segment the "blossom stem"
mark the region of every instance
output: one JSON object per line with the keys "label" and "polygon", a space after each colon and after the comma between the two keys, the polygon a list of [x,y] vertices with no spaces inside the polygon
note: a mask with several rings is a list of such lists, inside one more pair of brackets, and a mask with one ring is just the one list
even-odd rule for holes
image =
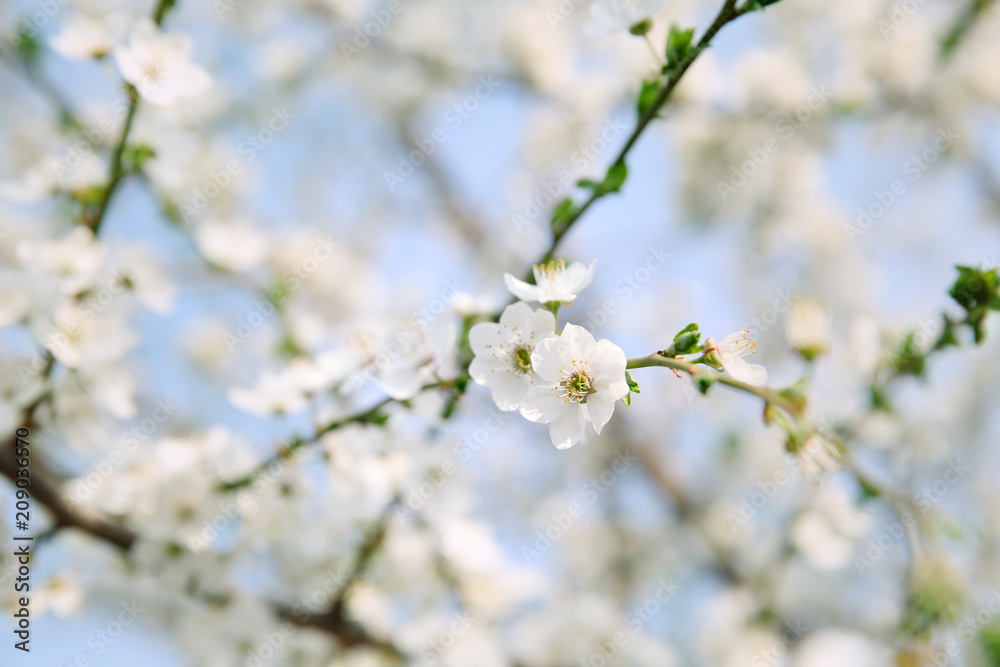
{"label": "blossom stem", "polygon": [[627,361],[626,370],[658,366],[669,368],[676,371],[686,372],[691,375],[708,374],[713,383],[719,383],[752,394],[792,415],[796,414],[801,411],[791,402],[780,396],[778,392],[771,388],[754,386],[731,377],[706,368],[702,368],[698,363],[678,358],[665,356],[658,353],[654,353],[645,357],[634,358]]}
{"label": "blossom stem", "polygon": [[[110,170],[107,183],[99,201],[93,209],[85,214],[82,222],[96,234],[104,220],[110,202],[124,174],[123,159],[128,139],[138,107],[140,97],[137,89],[132,84],[126,84],[126,92],[129,98],[129,104],[123,128],[118,141],[112,152]],[[166,14],[174,5],[176,0],[159,0],[153,11],[153,20],[156,25],[160,26]]]}
{"label": "blossom stem", "polygon": [[[737,0],[726,0],[709,27],[701,37],[688,56],[679,62],[670,72],[662,90],[654,102],[645,113],[641,115],[633,131],[611,164],[617,164],[623,162],[645,129],[658,114],[671,98],[673,93],[683,76],[698,57],[710,44],[716,35],[725,25],[751,10],[745,6],[737,8]],[[542,264],[553,259],[557,247],[561,239],[569,230],[597,200],[611,193],[603,190],[594,190],[586,200],[561,224],[553,229],[553,237],[549,247],[537,264]],[[533,282],[533,273],[529,270],[524,279],[529,282]]]}
{"label": "blossom stem", "polygon": [[656,47],[652,41],[648,33],[644,33],[643,36],[645,42],[649,47],[650,51],[657,63],[661,66],[667,65],[666,63],[662,56],[661,57]]}

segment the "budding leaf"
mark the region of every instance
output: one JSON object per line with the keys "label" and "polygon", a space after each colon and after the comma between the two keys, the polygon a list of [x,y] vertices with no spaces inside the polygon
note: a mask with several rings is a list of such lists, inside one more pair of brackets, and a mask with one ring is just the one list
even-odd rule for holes
{"label": "budding leaf", "polygon": [[973,329],[976,343],[981,343],[985,338],[985,321],[989,310],[1000,310],[1000,275],[996,268],[987,271],[971,267],[957,266],[960,275],[948,294],[967,311],[965,322]]}
{"label": "budding leaf", "polygon": [[663,89],[663,82],[658,78],[650,78],[644,80],[637,101],[637,110],[640,117],[644,116],[654,105]]}
{"label": "budding leaf", "polygon": [[693,28],[682,30],[675,24],[670,27],[667,40],[666,49],[666,55],[668,66],[672,67],[676,66],[685,60],[691,55],[694,30]]}
{"label": "budding leaf", "polygon": [[915,338],[915,333],[910,333],[904,340],[899,350],[893,359],[893,370],[900,375],[910,375],[921,377],[924,372],[926,359],[924,354],[919,351]]}
{"label": "budding leaf", "polygon": [[699,392],[704,395],[707,395],[714,381],[709,375],[708,373],[699,373],[694,376],[694,383]]}
{"label": "budding leaf", "polygon": [[638,384],[630,372],[626,371],[626,379],[629,392],[622,400],[626,405],[631,406],[631,393],[641,393]]}
{"label": "budding leaf", "polygon": [[643,19],[643,20],[629,27],[630,34],[638,36],[645,35],[651,30],[653,23],[651,19]]}
{"label": "budding leaf", "polygon": [[137,172],[141,170],[147,160],[155,156],[155,150],[144,144],[127,146],[123,156],[123,160],[126,171],[133,172]]}
{"label": "budding leaf", "polygon": [[675,343],[682,335],[694,331],[698,331],[700,327],[697,323],[691,323],[688,325],[675,335],[674,339]]}
{"label": "budding leaf", "polygon": [[562,227],[571,220],[574,213],[574,203],[572,199],[567,197],[560,202],[553,211],[551,217],[551,224],[554,230]]}
{"label": "budding leaf", "polygon": [[608,192],[617,192],[624,183],[627,177],[627,168],[624,162],[620,161],[611,166],[608,171],[603,184],[604,189]]}
{"label": "budding leaf", "polygon": [[581,179],[576,183],[579,187],[591,190],[595,196],[602,196],[619,190],[625,181],[627,176],[627,168],[624,162],[617,162],[610,167],[603,181],[599,182],[588,179]]}

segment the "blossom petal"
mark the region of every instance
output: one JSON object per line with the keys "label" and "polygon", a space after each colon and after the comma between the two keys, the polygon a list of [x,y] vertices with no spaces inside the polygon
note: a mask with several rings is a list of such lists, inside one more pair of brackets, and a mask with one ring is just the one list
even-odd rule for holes
{"label": "blossom petal", "polygon": [[607,339],[602,339],[596,343],[595,354],[590,366],[595,378],[595,382],[600,385],[614,383],[620,380],[624,381],[627,362],[626,356],[622,349]]}
{"label": "blossom petal", "polygon": [[530,421],[540,423],[549,423],[558,414],[567,407],[564,399],[559,397],[553,385],[536,385],[532,386],[520,401],[520,414]]}
{"label": "blossom petal", "polygon": [[505,308],[500,318],[500,325],[512,328],[517,327],[523,329],[530,327],[534,313],[534,309],[526,303],[522,301],[510,305]]}
{"label": "blossom petal", "polygon": [[604,425],[609,421],[613,413],[618,398],[607,392],[596,392],[587,398],[586,407],[596,433],[600,434]]}
{"label": "blossom petal", "polygon": [[578,293],[588,286],[591,282],[594,275],[597,260],[593,260],[589,266],[579,262],[575,262],[567,268],[564,277],[564,281],[568,289],[574,293]]}
{"label": "blossom petal", "polygon": [[535,337],[536,342],[550,336],[554,335],[556,324],[554,313],[546,309],[540,308],[535,310],[529,324],[530,330],[536,334]]}
{"label": "blossom petal", "polygon": [[506,338],[502,332],[502,326],[492,322],[482,322],[474,325],[469,332],[469,342],[471,350],[477,355],[492,355],[493,351],[489,348],[497,348],[506,342]]}
{"label": "blossom petal", "polygon": [[497,377],[491,384],[491,395],[499,410],[508,412],[517,410],[522,399],[532,386],[529,375],[518,376],[514,373],[506,372],[501,374],[497,373]]}
{"label": "blossom petal", "polygon": [[469,367],[469,375],[477,384],[484,385],[491,385],[494,380],[490,377],[500,373],[506,375],[507,369],[506,365],[502,360],[497,358],[492,355],[481,355],[474,358]]}
{"label": "blossom petal", "polygon": [[576,352],[561,336],[556,336],[537,342],[531,355],[532,369],[544,380],[550,383],[555,383],[560,379],[565,369],[572,369],[572,359],[577,359]]}
{"label": "blossom petal", "polygon": [[559,340],[570,347],[575,359],[583,359],[589,361],[594,358],[597,349],[596,342],[592,334],[588,330],[583,327],[571,324],[566,324],[561,335],[559,336]]}
{"label": "blossom petal", "polygon": [[542,290],[536,285],[532,285],[514,277],[509,273],[504,273],[504,279],[505,285],[510,292],[523,301],[538,301],[542,294]]}
{"label": "blossom petal", "polygon": [[579,406],[573,406],[573,409],[566,412],[550,424],[550,438],[553,445],[558,449],[562,450],[571,447],[582,439],[585,425],[584,410]]}
{"label": "blossom petal", "polygon": [[726,371],[736,379],[754,386],[761,386],[765,384],[768,376],[766,368],[757,364],[752,364],[735,355],[723,354],[722,359],[723,365]]}

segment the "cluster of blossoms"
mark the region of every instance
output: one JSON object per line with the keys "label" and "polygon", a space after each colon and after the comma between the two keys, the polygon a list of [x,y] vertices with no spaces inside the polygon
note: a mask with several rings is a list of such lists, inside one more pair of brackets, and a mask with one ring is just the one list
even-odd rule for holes
{"label": "cluster of blossoms", "polygon": [[[470,328],[469,341],[475,357],[468,370],[474,381],[491,389],[493,400],[502,411],[517,411],[528,420],[549,425],[552,444],[560,449],[569,448],[582,439],[588,425],[599,435],[612,416],[616,402],[630,396],[630,379],[626,371],[628,361],[622,349],[607,339],[597,340],[586,328],[568,323],[558,332],[556,314],[561,306],[569,306],[592,280],[596,261],[588,266],[578,262],[568,265],[562,259],[533,267],[534,285],[507,274],[503,276],[507,288],[520,300],[505,309],[497,322],[481,322]],[[703,352],[699,361],[727,371],[737,379],[756,386],[766,383],[767,371],[761,366],[747,362],[743,357],[755,351],[756,345],[746,329],[724,338],[717,346],[710,337],[702,347],[697,345],[697,337],[680,351],[686,354]],[[527,303],[539,303],[541,308],[533,308]]]}

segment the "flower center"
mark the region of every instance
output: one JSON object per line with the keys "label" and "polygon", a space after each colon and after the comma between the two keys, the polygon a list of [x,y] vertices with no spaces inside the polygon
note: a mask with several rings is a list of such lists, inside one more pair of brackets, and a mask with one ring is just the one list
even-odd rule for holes
{"label": "flower center", "polygon": [[595,391],[593,387],[593,380],[587,369],[581,369],[569,374],[562,378],[559,384],[560,389],[559,396],[563,398],[565,402],[585,403],[588,396]]}
{"label": "flower center", "polygon": [[756,351],[757,344],[751,336],[748,329],[744,329],[738,336],[733,344],[732,352],[741,357],[750,354],[754,354]]}
{"label": "flower center", "polygon": [[513,359],[517,370],[520,374],[528,373],[531,369],[531,348],[526,346],[516,347],[513,355]]}
{"label": "flower center", "polygon": [[544,264],[536,265],[533,268],[536,280],[537,284],[543,279],[553,281],[565,271],[565,260],[560,259],[548,262]]}

